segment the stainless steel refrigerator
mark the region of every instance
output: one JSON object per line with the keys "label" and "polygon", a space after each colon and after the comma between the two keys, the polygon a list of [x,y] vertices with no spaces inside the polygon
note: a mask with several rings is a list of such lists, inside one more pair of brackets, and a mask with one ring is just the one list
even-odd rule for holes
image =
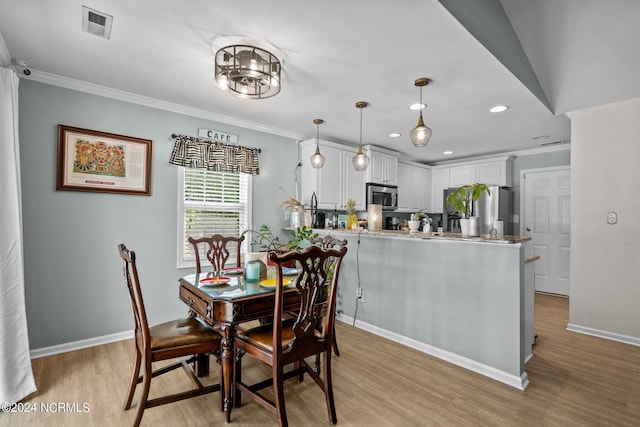
{"label": "stainless steel refrigerator", "polygon": [[[502,221],[505,235],[513,235],[513,193],[509,187],[489,186],[490,195],[484,193],[478,200],[473,203],[472,215],[479,217],[480,234],[490,234],[491,229],[495,227],[497,221]],[[457,190],[457,188],[449,188],[444,190],[443,195],[443,223],[444,231],[460,233],[459,219],[461,218],[460,213],[452,210],[451,206],[446,204],[446,198],[448,194]]]}

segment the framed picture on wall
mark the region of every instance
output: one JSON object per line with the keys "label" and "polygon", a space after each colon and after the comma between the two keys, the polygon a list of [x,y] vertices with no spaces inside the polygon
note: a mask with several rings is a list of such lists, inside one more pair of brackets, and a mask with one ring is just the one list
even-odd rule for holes
{"label": "framed picture on wall", "polygon": [[102,192],[137,195],[150,195],[151,162],[152,156],[152,140],[143,139],[62,125],[58,125],[58,154],[56,190],[94,192]]}

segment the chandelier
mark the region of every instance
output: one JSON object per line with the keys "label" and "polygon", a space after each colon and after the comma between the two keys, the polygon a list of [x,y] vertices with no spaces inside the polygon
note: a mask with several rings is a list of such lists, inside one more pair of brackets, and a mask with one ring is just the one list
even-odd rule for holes
{"label": "chandelier", "polygon": [[282,64],[282,56],[276,48],[263,41],[250,39],[246,37],[224,37],[214,40],[214,45],[220,45],[224,42],[223,46],[215,51],[215,80],[219,88],[237,97],[249,99],[263,99],[277,95],[280,91]]}

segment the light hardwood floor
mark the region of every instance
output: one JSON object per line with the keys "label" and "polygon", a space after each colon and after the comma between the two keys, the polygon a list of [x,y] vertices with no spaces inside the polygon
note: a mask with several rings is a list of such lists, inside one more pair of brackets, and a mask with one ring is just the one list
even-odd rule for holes
{"label": "light hardwood floor", "polygon": [[[536,294],[536,331],[538,338],[533,357],[526,367],[531,382],[526,391],[521,391],[416,351],[339,322],[337,327],[341,356],[333,359],[334,388],[339,426],[640,426],[640,347],[628,345],[565,331],[568,318],[568,299]],[[129,426],[133,420],[135,408],[123,412],[122,406],[133,361],[133,343],[129,340],[34,360],[33,365],[38,391],[24,402],[37,405],[37,413],[0,413],[0,427],[40,426]],[[219,410],[219,395],[215,393],[145,411],[141,426],[207,426],[224,424],[224,415]],[[287,412],[291,426],[320,426],[329,424],[322,393],[309,378],[302,383],[288,382],[286,394]],[[244,399],[243,406],[232,411],[232,426],[263,426],[278,425],[275,417],[248,399]],[[186,375],[179,370],[152,381],[152,393],[189,385]],[[40,406],[58,402],[69,403],[88,404],[88,411],[75,413],[63,411],[44,413]],[[242,376],[247,379],[268,374],[268,370],[246,357]],[[217,378],[216,366],[212,366],[213,380]]]}

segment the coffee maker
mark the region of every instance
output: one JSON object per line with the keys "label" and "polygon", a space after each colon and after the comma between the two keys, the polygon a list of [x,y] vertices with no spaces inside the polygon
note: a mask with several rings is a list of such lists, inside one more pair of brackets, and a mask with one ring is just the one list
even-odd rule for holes
{"label": "coffee maker", "polygon": [[397,217],[391,216],[387,216],[385,222],[385,229],[390,230],[399,230],[400,225],[399,218]]}

